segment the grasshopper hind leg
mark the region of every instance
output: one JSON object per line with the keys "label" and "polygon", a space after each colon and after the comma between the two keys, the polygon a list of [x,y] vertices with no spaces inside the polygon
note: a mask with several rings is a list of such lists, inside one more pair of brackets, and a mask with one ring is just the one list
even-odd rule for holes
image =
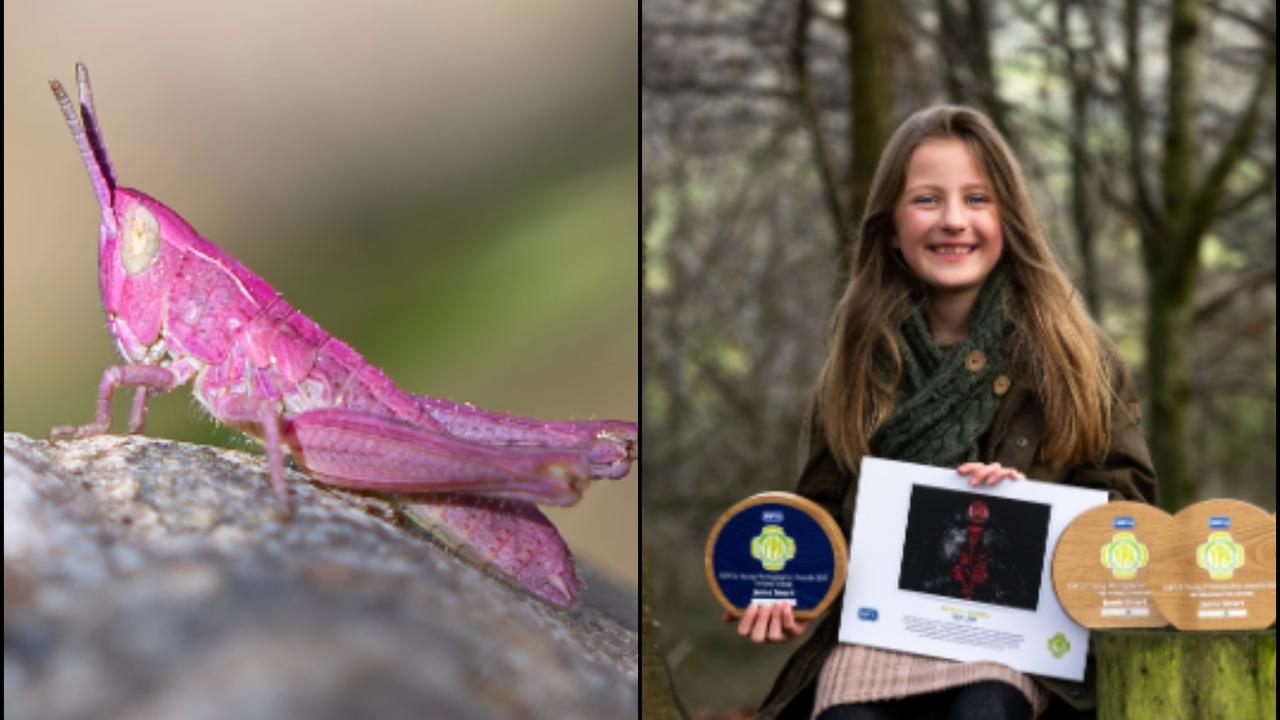
{"label": "grasshopper hind leg", "polygon": [[285,420],[283,434],[300,463],[314,476],[343,487],[398,492],[460,492],[564,506],[576,504],[592,477],[584,452],[576,448],[496,446],[463,439],[441,429],[414,424],[380,414],[344,408],[326,408],[302,412]]}
{"label": "grasshopper hind leg", "polygon": [[491,567],[540,597],[560,607],[569,607],[576,603],[582,589],[570,550],[549,519],[530,503],[455,494],[435,494],[401,499],[400,510],[414,523],[463,557]]}

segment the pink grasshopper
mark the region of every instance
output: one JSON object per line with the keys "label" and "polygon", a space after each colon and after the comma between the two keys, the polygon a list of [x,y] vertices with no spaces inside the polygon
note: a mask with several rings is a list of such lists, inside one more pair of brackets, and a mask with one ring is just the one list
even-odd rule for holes
{"label": "pink grasshopper", "polygon": [[593,478],[623,478],[637,456],[636,425],[620,421],[552,422],[506,415],[400,390],[382,372],[287,303],[269,284],[195,231],[179,214],[139,191],[118,187],[99,124],[86,66],[77,63],[80,117],[58,80],[49,81],[88,171],[102,212],[99,238],[100,290],[108,328],[126,362],[105,369],[98,390],[96,419],[83,427],[54,427],[50,437],[85,437],[109,430],[112,398],[118,386],[136,387],[127,431],[141,433],[148,394],[166,392],[192,381],[194,395],[214,419],[263,440],[273,493],[282,517],[290,514],[282,454],[288,451],[311,476],[340,487],[398,492],[467,493],[430,497],[433,502],[411,506],[417,519],[474,552],[540,596],[565,607],[574,603],[581,588],[566,544],[533,503],[573,505]]}

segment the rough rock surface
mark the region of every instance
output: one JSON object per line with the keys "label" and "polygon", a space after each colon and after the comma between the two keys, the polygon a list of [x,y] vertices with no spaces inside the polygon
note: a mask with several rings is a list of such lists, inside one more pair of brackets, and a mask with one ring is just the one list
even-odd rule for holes
{"label": "rough rock surface", "polygon": [[144,718],[623,717],[637,714],[638,640],[636,594],[612,587],[583,567],[587,589],[579,606],[563,611],[448,551],[402,520],[384,497],[327,488],[292,470],[288,471],[295,517],[287,523],[277,520],[261,456],[144,437],[105,436],[53,444],[6,432],[4,499],[4,716],[19,718]]}

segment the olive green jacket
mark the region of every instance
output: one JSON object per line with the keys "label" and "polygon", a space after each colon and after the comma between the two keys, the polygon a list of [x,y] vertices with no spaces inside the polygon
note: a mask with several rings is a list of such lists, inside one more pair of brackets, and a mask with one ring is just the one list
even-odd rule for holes
{"label": "olive green jacket", "polygon": [[[1139,422],[1140,411],[1130,373],[1107,339],[1102,342],[1111,355],[1116,398],[1113,404],[1113,430],[1109,449],[1100,465],[1057,469],[1043,464],[1037,456],[1044,419],[1040,400],[1024,385],[1015,381],[1010,386],[986,436],[980,439],[981,460],[1019,469],[1030,479],[1107,490],[1111,498],[1155,503],[1156,477]],[[789,659],[759,709],[759,718],[793,718],[808,720],[812,712],[816,679],[829,653],[837,643],[842,602],[839,598],[817,623],[814,630]],[[858,478],[840,470],[819,429],[814,429],[807,461],[797,485],[797,493],[823,506],[840,524],[845,537],[850,537]],[[1032,676],[1037,683],[1079,711],[1094,708],[1094,662],[1091,655],[1083,683]]]}

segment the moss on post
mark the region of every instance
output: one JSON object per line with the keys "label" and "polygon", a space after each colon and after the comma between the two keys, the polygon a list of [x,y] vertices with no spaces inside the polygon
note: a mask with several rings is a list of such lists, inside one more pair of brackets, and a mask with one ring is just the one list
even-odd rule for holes
{"label": "moss on post", "polygon": [[1098,717],[1102,720],[1115,719],[1138,720],[1153,718],[1160,720],[1178,720],[1200,718],[1266,719],[1275,717],[1275,630],[1232,632],[1179,632],[1167,630],[1115,631],[1094,632],[1093,638],[1098,664]]}

